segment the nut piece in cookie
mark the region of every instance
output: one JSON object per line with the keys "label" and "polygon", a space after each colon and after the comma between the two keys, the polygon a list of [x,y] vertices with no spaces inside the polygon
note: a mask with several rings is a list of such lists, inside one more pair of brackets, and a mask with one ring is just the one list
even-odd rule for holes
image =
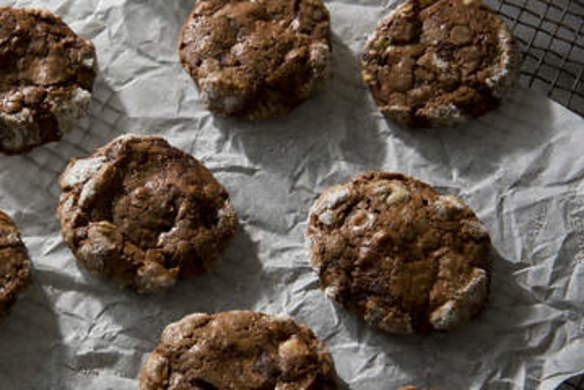
{"label": "nut piece in cookie", "polygon": [[401,124],[416,127],[434,127],[451,126],[481,115],[497,106],[501,98],[516,82],[519,72],[519,52],[512,34],[502,20],[481,1],[453,0],[435,0],[429,1],[407,0],[381,21],[367,43],[361,62],[364,82],[369,86],[376,103],[383,114]]}
{"label": "nut piece in cookie", "polygon": [[60,140],[63,134],[71,129],[88,111],[95,74],[96,53],[92,43],[78,36],[58,17],[48,11],[35,9],[19,9],[0,6],[0,153],[9,154],[25,153],[40,145]]}
{"label": "nut piece in cookie", "polygon": [[5,315],[16,300],[18,294],[22,293],[31,282],[31,265],[26,248],[20,237],[20,233],[17,227],[7,214],[0,210],[0,316]]}
{"label": "nut piece in cookie", "polygon": [[171,389],[193,390],[208,389],[267,389],[286,390],[299,389],[336,390],[336,376],[332,358],[323,343],[317,339],[312,331],[305,326],[299,325],[289,318],[274,317],[264,314],[248,311],[230,311],[214,314],[192,314],[168,326],[163,332],[160,342],[143,367],[140,378],[140,390]]}
{"label": "nut piece in cookie", "polygon": [[237,220],[225,189],[205,166],[191,156],[169,145],[162,137],[127,135],[118,138],[88,157],[71,161],[59,181],[62,192],[58,208],[63,237],[81,264],[93,272],[141,292],[154,292],[174,285],[178,279],[205,273],[220,257],[228,241],[235,233]]}
{"label": "nut piece in cookie", "polygon": [[321,0],[275,0],[265,1],[243,0],[200,0],[185,23],[181,33],[179,47],[181,63],[198,86],[201,98],[211,111],[219,115],[253,120],[269,118],[284,115],[319,90],[329,73],[330,51],[330,19],[328,11]]}
{"label": "nut piece in cookie", "polygon": [[309,214],[307,236],[311,242],[311,262],[326,295],[371,325],[387,332],[402,334],[423,333],[433,330],[448,331],[467,322],[481,312],[488,298],[490,279],[490,240],[486,230],[471,209],[455,196],[441,195],[429,186],[413,178],[394,173],[370,172],[356,177],[347,183],[327,189],[315,203]]}

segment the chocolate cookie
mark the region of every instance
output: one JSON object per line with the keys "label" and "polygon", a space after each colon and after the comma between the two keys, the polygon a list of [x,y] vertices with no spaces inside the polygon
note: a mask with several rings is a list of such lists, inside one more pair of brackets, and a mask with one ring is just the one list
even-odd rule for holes
{"label": "chocolate cookie", "polygon": [[328,74],[330,51],[330,20],[328,11],[321,0],[199,0],[184,26],[180,40],[180,58],[183,65],[193,78],[199,89],[201,97],[210,110],[220,115],[244,118],[255,120],[283,115],[316,92]]}
{"label": "chocolate cookie", "polygon": [[168,389],[195,390],[219,389],[223,390],[270,389],[289,390],[303,389],[319,390],[336,389],[334,365],[330,354],[309,328],[296,324],[292,319],[277,317],[246,311],[231,311],[212,315],[204,314],[192,314],[168,326],[163,332],[160,344],[150,356],[143,368],[140,379],[140,390]]}
{"label": "chocolate cookie", "polygon": [[373,326],[392,333],[422,333],[431,330],[450,330],[466,322],[481,311],[487,299],[490,279],[489,260],[490,239],[487,232],[475,215],[459,198],[451,195],[440,195],[429,186],[415,179],[394,173],[371,172],[357,176],[348,183],[330,188],[321,195],[310,212],[307,235],[312,243],[312,264],[320,279],[321,286],[329,297]]}
{"label": "chocolate cookie", "polygon": [[388,117],[406,126],[450,126],[483,114],[497,106],[501,98],[512,86],[518,77],[519,65],[518,50],[512,35],[502,20],[479,0],[407,0],[381,21],[368,43],[362,58],[363,79],[368,85],[379,108]]}
{"label": "chocolate cookie", "polygon": [[82,264],[92,271],[141,292],[152,292],[174,285],[178,279],[204,273],[218,259],[227,242],[235,233],[237,221],[226,190],[201,163],[189,155],[171,146],[162,137],[127,135],[118,138],[87,158],[71,161],[59,181],[62,193],[58,209],[64,239]]}
{"label": "chocolate cookie", "polygon": [[27,249],[21,239],[19,230],[12,220],[4,212],[0,211],[0,316],[6,314],[16,299],[17,295],[25,290],[31,280],[31,263],[28,257]]}
{"label": "chocolate cookie", "polygon": [[79,37],[58,17],[47,11],[35,9],[18,9],[7,7],[0,7],[0,153],[11,154],[24,153],[39,145],[60,140],[63,133],[69,131],[80,117],[86,114],[91,98],[91,92],[95,75],[94,67],[96,58],[94,46],[88,41]]}

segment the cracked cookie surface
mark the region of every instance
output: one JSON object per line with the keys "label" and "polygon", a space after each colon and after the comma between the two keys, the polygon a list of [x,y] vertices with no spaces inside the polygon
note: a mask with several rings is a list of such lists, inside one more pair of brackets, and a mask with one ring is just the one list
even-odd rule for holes
{"label": "cracked cookie surface", "polygon": [[15,301],[19,293],[23,292],[30,283],[31,279],[31,263],[28,256],[27,250],[21,239],[19,229],[14,223],[8,215],[0,210],[0,316],[6,314]]}
{"label": "cracked cookie surface", "polygon": [[143,367],[140,380],[140,390],[168,389],[175,390],[231,389],[235,390],[258,389],[299,390],[336,390],[336,377],[332,358],[322,342],[318,340],[309,328],[295,323],[292,319],[285,317],[276,317],[249,311],[231,311],[214,314],[192,314],[165,328],[160,342]]}
{"label": "cracked cookie surface", "polygon": [[60,184],[62,193],[58,209],[64,239],[80,262],[91,271],[141,292],[154,292],[174,285],[178,279],[204,273],[218,260],[227,242],[235,233],[237,220],[226,190],[201,163],[191,156],[169,145],[162,137],[127,135],[116,139],[87,158],[71,161],[61,177]]}
{"label": "cracked cookie surface", "polygon": [[321,0],[200,0],[183,27],[179,46],[181,62],[197,84],[202,99],[211,111],[223,116],[239,117],[254,120],[284,115],[317,91],[329,73],[330,51],[330,19],[328,11]]}
{"label": "cracked cookie surface", "polygon": [[89,106],[95,74],[96,53],[92,43],[78,36],[57,16],[45,10],[0,7],[0,153],[11,154],[25,153],[40,145],[60,140],[63,134],[71,129],[78,120],[86,114]]}
{"label": "cracked cookie surface", "polygon": [[451,126],[481,115],[497,106],[502,96],[515,84],[519,70],[519,53],[513,37],[503,21],[479,0],[407,0],[381,21],[367,44],[361,61],[363,77],[382,113],[399,123],[415,127],[432,127]]}
{"label": "cracked cookie surface", "polygon": [[319,277],[321,286],[327,296],[364,320],[370,325],[392,333],[422,333],[432,330],[450,330],[468,321],[482,310],[488,295],[490,279],[489,258],[490,241],[487,231],[469,207],[455,196],[439,194],[428,185],[410,177],[395,173],[371,172],[357,176],[347,183],[327,189],[315,203],[309,215],[307,235],[311,242],[312,253],[311,262]]}

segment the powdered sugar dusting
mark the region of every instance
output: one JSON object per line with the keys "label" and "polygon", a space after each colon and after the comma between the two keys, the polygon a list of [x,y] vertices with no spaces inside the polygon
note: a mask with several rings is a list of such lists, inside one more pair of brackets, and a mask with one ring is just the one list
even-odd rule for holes
{"label": "powdered sugar dusting", "polygon": [[86,115],[88,110],[91,99],[91,93],[81,88],[76,88],[72,95],[65,98],[51,100],[51,104],[50,109],[57,119],[61,132],[65,133],[71,130],[80,118]]}
{"label": "powdered sugar dusting", "polygon": [[328,61],[330,51],[330,47],[326,44],[321,42],[315,42],[310,45],[310,61],[315,64],[320,65],[325,65]]}
{"label": "powdered sugar dusting", "polygon": [[194,313],[187,316],[176,322],[169,324],[164,330],[161,338],[162,342],[169,344],[174,344],[174,342],[179,341],[185,337],[186,337],[196,328],[196,324],[202,319],[208,316],[207,314],[203,313]]}
{"label": "powdered sugar dusting", "polygon": [[32,112],[27,107],[16,113],[9,114],[0,111],[0,145],[4,150],[11,151],[17,151],[22,149],[28,144],[32,145],[35,144],[40,143],[41,140],[38,127],[33,125],[34,120]]}
{"label": "powdered sugar dusting", "polygon": [[463,300],[468,304],[473,305],[482,302],[486,295],[487,291],[487,284],[488,278],[486,273],[483,269],[475,268],[472,275],[471,281],[459,292]]}
{"label": "powdered sugar dusting", "polygon": [[288,315],[280,314],[281,315],[276,315],[272,317],[271,317],[274,321],[281,322],[288,322],[293,321],[292,317]]}
{"label": "powdered sugar dusting", "polygon": [[166,367],[169,361],[164,357],[157,353],[153,353],[148,360],[144,370],[144,374],[151,380],[157,382],[161,382],[165,379],[166,375]]}
{"label": "powdered sugar dusting", "polygon": [[96,59],[94,56],[91,56],[83,58],[82,63],[83,66],[90,69],[95,69],[96,65]]}
{"label": "powdered sugar dusting", "polygon": [[[182,373],[173,371],[170,376],[168,390],[172,390],[177,389],[183,380],[184,376]],[[194,345],[189,351],[190,353],[197,352],[201,348],[197,345]],[[199,348],[196,351],[195,348]]]}
{"label": "powdered sugar dusting", "polygon": [[100,170],[107,159],[103,156],[77,160],[70,164],[61,178],[61,185],[65,190],[78,184],[82,184],[86,182]]}
{"label": "powdered sugar dusting", "polygon": [[439,69],[442,70],[447,70],[449,67],[449,63],[441,58],[435,53],[434,53],[432,58],[433,60],[434,65]]}
{"label": "powdered sugar dusting", "polygon": [[454,209],[460,211],[464,210],[466,206],[465,205],[461,200],[461,199],[456,196],[452,195],[441,195],[443,196],[439,196],[437,202],[436,200],[436,205],[439,205],[448,208]]}
{"label": "powdered sugar dusting", "polygon": [[462,222],[464,229],[468,231],[470,235],[476,239],[480,239],[488,237],[488,231],[484,225],[480,221],[476,220],[466,220]]}
{"label": "powdered sugar dusting", "polygon": [[85,207],[88,203],[89,201],[95,197],[96,193],[96,182],[95,178],[93,178],[88,181],[84,185],[80,194],[78,202],[81,207]]}
{"label": "powdered sugar dusting", "polygon": [[154,261],[145,261],[137,273],[136,284],[143,291],[154,291],[172,286],[177,282],[177,275],[167,269],[159,263]]}
{"label": "powdered sugar dusting", "polygon": [[343,186],[336,186],[322,194],[313,207],[310,213],[315,215],[318,217],[319,221],[326,225],[331,225],[334,221],[334,216],[333,209],[349,198],[350,194],[349,189]]}
{"label": "powdered sugar dusting", "polygon": [[492,75],[486,79],[486,83],[492,90],[495,97],[501,98],[515,82],[518,76],[519,70],[519,56],[513,37],[506,27],[506,26],[502,24],[498,33],[498,39],[499,55],[498,62],[492,67]]}
{"label": "powdered sugar dusting", "polygon": [[336,300],[337,294],[338,296],[338,287],[336,286],[329,286],[325,288],[324,292],[327,297],[332,300]]}
{"label": "powdered sugar dusting", "polygon": [[204,103],[210,106],[214,109],[218,109],[223,111],[228,114],[236,112],[245,102],[243,97],[229,91],[230,89],[234,92],[233,88],[229,88],[227,87],[228,81],[223,79],[220,72],[212,72],[207,77],[199,79],[201,94],[200,96]]}
{"label": "powdered sugar dusting", "polygon": [[437,216],[441,219],[447,220],[453,218],[461,212],[466,208],[465,204],[457,197],[453,195],[442,195],[437,198],[433,205],[433,209]]}
{"label": "powdered sugar dusting", "polygon": [[290,25],[293,30],[296,31],[299,29],[300,25],[300,18],[297,16],[298,17],[294,18]]}
{"label": "powdered sugar dusting", "polygon": [[430,123],[435,123],[439,125],[449,126],[464,122],[466,119],[466,117],[460,109],[453,103],[442,105],[432,106],[428,108],[421,109],[419,112],[420,115],[427,118]]}
{"label": "powdered sugar dusting", "polygon": [[361,232],[366,230],[374,225],[377,218],[375,213],[367,212],[360,210],[353,214],[349,223],[351,226],[351,230],[355,232]]}
{"label": "powdered sugar dusting", "polygon": [[450,300],[444,304],[434,311],[431,315],[430,321],[434,328],[438,330],[446,330],[451,329],[457,325],[461,320],[460,311],[457,307],[456,301]]}
{"label": "powdered sugar dusting", "polygon": [[318,201],[314,211],[312,212],[318,213],[325,209],[332,209],[336,207],[341,203],[348,199],[350,193],[349,189],[343,187],[337,188],[324,192]]}
{"label": "powdered sugar dusting", "polygon": [[309,61],[311,64],[312,75],[302,87],[300,95],[304,98],[308,98],[312,94],[319,90],[330,73],[330,45],[320,42],[315,42],[310,45],[309,52]]}
{"label": "powdered sugar dusting", "polygon": [[112,252],[116,250],[116,243],[113,237],[114,237],[116,227],[112,223],[104,221],[91,223],[87,232],[87,238],[79,249],[78,252],[78,256],[87,266],[91,270],[99,272],[104,268],[105,262],[109,260]]}
{"label": "powdered sugar dusting", "polygon": [[483,302],[487,294],[488,277],[485,271],[476,267],[472,272],[471,280],[462,288],[456,294],[456,298],[448,301],[444,304],[432,312],[430,320],[435,329],[442,330],[449,330],[470,319],[476,311],[478,306]]}
{"label": "powdered sugar dusting", "polygon": [[410,191],[399,181],[391,181],[387,186],[388,191],[389,193],[385,201],[388,205],[392,205],[407,200],[411,197]]}

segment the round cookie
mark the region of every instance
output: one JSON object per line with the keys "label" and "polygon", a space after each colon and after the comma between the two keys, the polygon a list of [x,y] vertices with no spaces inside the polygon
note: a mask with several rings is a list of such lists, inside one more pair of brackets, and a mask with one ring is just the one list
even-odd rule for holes
{"label": "round cookie", "polygon": [[481,115],[497,106],[501,98],[514,84],[519,74],[519,53],[512,34],[502,20],[479,0],[407,0],[380,22],[367,44],[361,61],[363,78],[368,85],[377,104],[383,114],[401,124],[416,127],[430,127],[451,126]]}
{"label": "round cookie", "polygon": [[62,193],[58,208],[58,215],[61,221],[63,237],[79,261],[90,270],[140,292],[154,292],[174,285],[178,279],[204,273],[218,260],[227,242],[236,232],[237,220],[226,191],[207,168],[191,156],[169,145],[162,137],[127,135],[116,139],[87,158],[71,161],[59,181]]}
{"label": "round cookie", "polygon": [[91,97],[91,92],[95,76],[96,53],[92,43],[78,36],[58,17],[47,11],[35,9],[19,9],[7,7],[0,7],[0,87],[0,153],[15,154],[27,152],[36,146],[60,140],[63,134],[71,129],[78,120],[87,113]]}
{"label": "round cookie", "polygon": [[24,291],[31,281],[31,263],[28,256],[27,250],[21,239],[19,230],[7,214],[0,210],[0,316],[6,314],[15,301],[18,294]]}
{"label": "round cookie", "polygon": [[201,98],[211,111],[219,115],[257,120],[283,115],[287,113],[318,90],[329,73],[330,51],[330,19],[328,11],[321,0],[200,0],[183,27],[179,43],[180,60],[199,88]]}
{"label": "round cookie", "polygon": [[321,286],[329,297],[373,326],[388,332],[403,334],[422,333],[432,330],[448,331],[468,321],[482,310],[487,300],[490,281],[490,241],[487,231],[472,211],[457,196],[441,195],[429,186],[417,180],[400,174],[371,172],[356,177],[347,183],[330,188],[323,193],[312,208],[309,217],[307,235],[312,244],[312,264],[319,277]]}
{"label": "round cookie", "polygon": [[336,377],[332,358],[322,342],[318,340],[309,328],[296,324],[291,318],[275,317],[249,311],[232,311],[215,314],[192,314],[165,328],[160,343],[150,356],[142,370],[140,381],[140,390],[169,389],[193,390],[210,389],[278,389],[285,390],[300,389],[331,390],[336,389]]}

